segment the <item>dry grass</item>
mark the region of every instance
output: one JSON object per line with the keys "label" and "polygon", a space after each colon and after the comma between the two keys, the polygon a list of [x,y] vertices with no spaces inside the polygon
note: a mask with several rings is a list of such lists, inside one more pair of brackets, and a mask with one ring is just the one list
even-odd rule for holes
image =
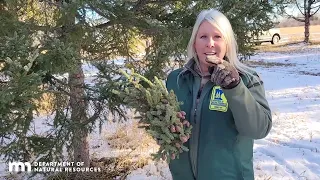
{"label": "dry grass", "polygon": [[268,44],[264,44],[256,46],[255,47],[255,52],[288,52],[294,51],[302,48],[294,45],[296,45],[304,42],[302,41],[304,40],[295,40],[293,39],[288,42],[280,43],[274,45]]}
{"label": "dry grass", "polygon": [[250,61],[246,61],[243,63],[251,67],[256,67],[258,66],[263,67],[267,67],[267,68],[271,67],[280,66],[284,67],[295,66],[295,64],[289,63],[283,63],[273,62],[257,61],[252,61],[248,60]]}
{"label": "dry grass", "polygon": [[4,180],[18,180],[22,178],[17,174],[14,173],[10,174],[9,174],[1,178],[4,178]]}
{"label": "dry grass", "polygon": [[149,149],[158,147],[155,141],[146,133],[144,129],[138,128],[138,122],[135,121],[131,124],[126,124],[116,129],[115,133],[106,136],[106,140],[110,146],[112,148],[121,152],[121,153],[118,157],[114,157],[97,159],[93,159],[90,165],[92,167],[100,167],[101,172],[86,172],[70,173],[62,172],[49,177],[48,180],[92,180],[99,179],[104,180],[119,179],[123,179],[134,170],[141,168],[148,164],[151,159],[150,153],[147,153],[151,150]]}
{"label": "dry grass", "polygon": [[[121,153],[116,157],[112,157],[94,158],[91,160],[90,167],[96,168],[100,168],[101,172],[61,172],[47,176],[46,179],[49,180],[109,180],[118,179],[123,180],[133,171],[139,168],[142,168],[150,163],[151,159],[150,153],[150,149],[158,150],[159,147],[153,139],[148,135],[144,129],[138,127],[138,121],[134,121],[130,124],[125,124],[117,128],[115,132],[105,137],[110,146]],[[12,180],[18,179],[13,175],[6,178]]]}
{"label": "dry grass", "polygon": [[304,36],[289,36],[288,38],[288,42],[284,43],[285,44],[290,44],[288,45],[293,44],[300,43],[304,41]]}
{"label": "dry grass", "polygon": [[37,111],[41,114],[47,114],[51,113],[54,108],[54,103],[55,97],[53,93],[44,93],[39,100],[34,100],[35,103],[37,107]]}
{"label": "dry grass", "polygon": [[316,73],[304,71],[299,71],[300,74],[307,75],[316,76],[320,76],[320,72]]}
{"label": "dry grass", "polygon": [[320,45],[320,41],[315,41],[311,40],[310,43],[310,45]]}
{"label": "dry grass", "polygon": [[127,124],[117,129],[115,133],[110,135],[107,135],[106,139],[111,148],[117,149],[120,150],[133,150],[141,152],[145,152],[149,150],[151,146],[152,147],[157,148],[157,145],[154,139],[149,135],[146,133],[145,129],[137,127],[139,126],[139,125],[137,121],[135,121],[131,124]]}
{"label": "dry grass", "polygon": [[0,70],[2,70],[4,68],[5,64],[4,62],[0,62]]}
{"label": "dry grass", "polygon": [[[39,100],[37,99],[33,100],[37,108],[36,110],[39,115],[47,115],[52,113],[55,109],[57,104],[59,104],[59,107],[66,107],[69,101],[69,98],[65,95],[61,94],[47,93],[43,93]],[[44,87],[39,87],[42,88]]]}
{"label": "dry grass", "polygon": [[118,179],[123,180],[126,178],[129,173],[136,169],[141,168],[149,163],[147,158],[141,158],[137,161],[133,161],[131,157],[125,156],[120,156],[122,157],[112,158],[106,158],[96,159],[92,160],[91,165],[91,167],[98,167],[102,170],[99,172],[78,172],[74,173],[62,172],[52,175],[47,178],[47,180],[109,180]]}
{"label": "dry grass", "polygon": [[264,45],[256,46],[255,51],[255,52],[259,53],[264,52],[288,52],[293,51],[297,48],[291,47],[290,47],[285,46],[289,44],[290,43],[283,44],[281,42],[281,44],[270,46],[272,45]]}
{"label": "dry grass", "polygon": [[293,41],[282,43],[280,43],[276,45],[269,45],[265,44],[261,45],[255,47],[255,52],[259,53],[263,52],[267,52],[286,53],[290,53],[294,52],[297,53],[301,53],[305,52],[310,49],[319,48],[318,46],[320,45],[320,41],[312,41],[304,46],[300,46],[301,43],[305,43],[301,40],[301,41],[296,40],[298,41],[291,40]]}
{"label": "dry grass", "polygon": [[[291,34],[304,33],[304,26],[300,26],[296,27],[290,27],[280,28],[279,27],[281,34]],[[319,33],[320,31],[320,25],[314,25],[310,26],[310,33]]]}

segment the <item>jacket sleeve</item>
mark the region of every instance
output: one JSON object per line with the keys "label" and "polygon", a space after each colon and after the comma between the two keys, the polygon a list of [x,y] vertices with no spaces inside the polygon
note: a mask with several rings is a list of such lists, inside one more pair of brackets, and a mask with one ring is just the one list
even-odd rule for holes
{"label": "jacket sleeve", "polygon": [[229,107],[233,115],[236,127],[240,135],[246,136],[255,139],[260,139],[266,137],[271,129],[272,125],[272,118],[271,111],[265,96],[265,92],[264,87],[261,80],[260,83],[256,83],[252,84],[247,87],[242,80],[237,86],[232,89],[223,89],[226,98],[229,104]]}

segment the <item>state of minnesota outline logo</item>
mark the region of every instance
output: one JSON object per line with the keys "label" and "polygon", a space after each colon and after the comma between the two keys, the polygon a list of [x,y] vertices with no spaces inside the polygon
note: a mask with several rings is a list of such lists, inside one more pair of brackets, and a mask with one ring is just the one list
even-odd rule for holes
{"label": "state of minnesota outline logo", "polygon": [[209,104],[209,108],[210,110],[214,110],[222,112],[226,112],[228,109],[228,103],[226,98],[220,86],[214,86],[212,90],[211,96]]}

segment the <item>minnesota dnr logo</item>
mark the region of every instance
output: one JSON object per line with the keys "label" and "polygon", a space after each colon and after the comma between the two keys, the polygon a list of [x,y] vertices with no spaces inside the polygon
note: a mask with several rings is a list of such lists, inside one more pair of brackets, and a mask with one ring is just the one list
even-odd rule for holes
{"label": "minnesota dnr logo", "polygon": [[226,112],[228,108],[228,103],[226,98],[220,86],[214,86],[212,90],[211,98],[209,104],[209,108],[210,110],[214,110],[224,112]]}

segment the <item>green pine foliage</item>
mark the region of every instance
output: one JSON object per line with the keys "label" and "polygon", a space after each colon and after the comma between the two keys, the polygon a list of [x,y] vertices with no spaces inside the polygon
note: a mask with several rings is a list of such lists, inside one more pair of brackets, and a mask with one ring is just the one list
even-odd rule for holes
{"label": "green pine foliage", "polygon": [[37,107],[34,100],[40,98],[43,93],[39,87],[42,83],[42,77],[46,71],[31,72],[31,68],[35,61],[39,56],[38,51],[30,48],[31,41],[28,37],[20,34],[14,33],[15,34],[11,37],[0,38],[1,43],[0,48],[1,52],[0,59],[4,61],[1,63],[0,72],[0,136],[1,146],[0,153],[3,154],[11,160],[20,159],[28,160],[30,158],[31,154],[28,144],[30,144],[30,140],[27,134],[30,129],[33,119],[34,112],[36,111]]}
{"label": "green pine foliage", "polygon": [[[87,136],[83,133],[75,134],[75,130],[84,129],[90,132],[95,128],[96,121],[100,121],[100,127],[110,113],[118,113],[120,117],[125,117],[126,108],[121,108],[123,104],[136,109],[141,115],[141,122],[150,126],[145,127],[151,135],[159,140],[161,147],[157,159],[162,155],[167,158],[173,154],[178,157],[180,151],[188,150],[182,143],[191,132],[191,128],[188,123],[179,124],[175,115],[179,110],[174,94],[168,92],[156,79],[152,82],[146,80],[155,76],[164,79],[172,61],[184,62],[185,58],[186,48],[196,16],[202,9],[213,8],[219,9],[229,17],[239,41],[241,55],[247,52],[242,48],[248,42],[247,31],[261,31],[267,29],[271,23],[268,15],[272,13],[270,4],[256,0],[250,2],[235,0],[226,1],[222,0],[216,1],[189,0],[169,1],[156,0],[152,1],[112,0],[80,0],[64,1],[0,0],[0,125],[0,154],[4,154],[7,161],[13,160],[18,161],[34,159],[45,162],[62,160],[62,147],[71,147],[72,138]],[[73,87],[66,81],[58,79],[56,75],[61,75],[67,73],[73,73],[70,79],[76,80],[84,76],[80,73],[82,62],[112,60],[125,57],[124,66],[131,65],[141,76],[133,77],[130,87],[127,83],[126,102],[114,95],[111,90],[117,89],[119,80],[114,70],[122,67],[108,63],[103,67],[98,65],[99,74],[95,82],[88,84],[81,83],[80,87],[87,92],[71,91]],[[52,116],[46,123],[48,130],[40,134],[33,132],[33,125],[37,106],[34,101],[41,101],[41,95],[45,92],[54,94],[55,98]],[[69,101],[74,96],[78,97],[77,101],[87,103],[81,111],[86,111],[90,108],[94,111],[93,115],[80,122],[73,121],[70,116],[73,110],[70,106]],[[150,40],[150,45],[142,55],[137,44],[144,44],[144,40]],[[140,83],[133,84],[139,78]],[[75,116],[74,120],[81,119]]]}
{"label": "green pine foliage", "polygon": [[[152,154],[153,158],[157,160],[162,159],[169,161],[173,158],[179,158],[179,154],[184,151],[188,151],[188,148],[183,145],[190,136],[192,127],[189,122],[185,120],[182,122],[177,116],[177,112],[180,112],[180,106],[183,102],[178,102],[176,96],[172,90],[169,93],[164,84],[155,76],[153,81],[151,81],[145,77],[139,74],[134,72],[134,69],[131,69],[131,73],[129,74],[121,70],[121,73],[126,77],[126,81],[121,82],[124,88],[121,90],[113,90],[114,95],[115,94],[123,100],[125,105],[135,110],[139,115],[136,119],[139,119],[140,127],[145,128],[148,133],[160,144],[160,149],[156,154]],[[141,81],[146,85],[142,85]]]}

